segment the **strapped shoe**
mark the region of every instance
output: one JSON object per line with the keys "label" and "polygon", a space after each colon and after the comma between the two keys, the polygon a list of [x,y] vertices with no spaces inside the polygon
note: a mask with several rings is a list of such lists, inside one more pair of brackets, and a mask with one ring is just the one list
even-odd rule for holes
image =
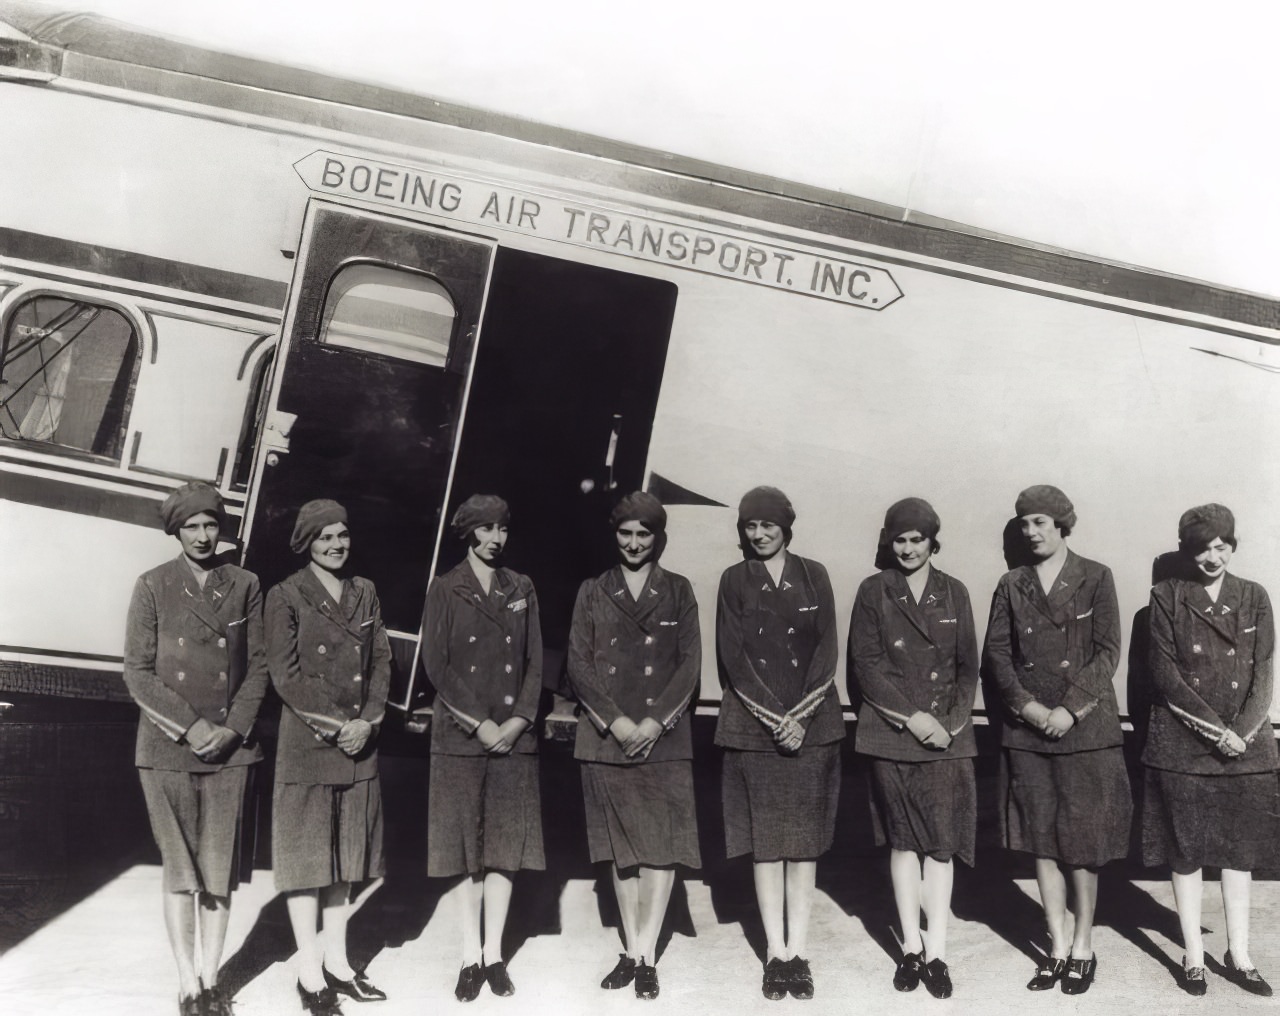
{"label": "strapped shoe", "polygon": [[203,991],[200,994],[192,996],[179,996],[179,1016],[204,1016],[203,995]]}
{"label": "strapped shoe", "polygon": [[1194,996],[1204,996],[1207,992],[1206,969],[1202,966],[1188,968],[1185,955],[1178,980],[1179,986],[1187,993]]}
{"label": "strapped shoe", "polygon": [[205,989],[203,993],[203,1016],[234,1016],[231,996],[218,986],[214,985]]}
{"label": "strapped shoe", "polygon": [[455,988],[455,996],[459,1001],[466,1002],[474,1001],[478,996],[485,980],[480,963],[474,963],[469,965],[465,965],[461,968]]}
{"label": "strapped shoe", "polygon": [[316,992],[307,991],[298,981],[297,990],[304,1009],[311,1016],[342,1016],[338,996],[332,988],[326,987]]}
{"label": "strapped shoe", "polygon": [[929,994],[933,997],[939,999],[950,998],[953,988],[947,964],[943,960],[935,958],[923,966],[922,973],[922,979]]}
{"label": "strapped shoe", "polygon": [[796,955],[789,961],[790,971],[788,990],[793,998],[804,1000],[812,999],[814,994],[814,983],[808,961]]}
{"label": "strapped shoe", "polygon": [[363,971],[355,972],[351,980],[340,980],[326,968],[323,971],[326,984],[336,992],[361,1002],[386,1000],[387,996],[384,992],[369,981]]}
{"label": "strapped shoe", "polygon": [[1066,971],[1061,983],[1061,989],[1064,994],[1076,995],[1085,993],[1093,982],[1096,972],[1096,956],[1092,956],[1087,960],[1072,958],[1068,961]]}
{"label": "strapped shoe", "polygon": [[914,991],[920,982],[924,965],[923,951],[912,953],[905,953],[897,965],[893,979],[893,986],[897,991],[904,992]]}
{"label": "strapped shoe", "polygon": [[1047,957],[1037,968],[1034,976],[1027,984],[1028,990],[1037,991],[1052,989],[1066,973],[1067,959]]}
{"label": "strapped shoe", "polygon": [[615,990],[623,988],[631,984],[636,975],[636,961],[622,952],[619,956],[617,964],[601,982],[601,988]]}
{"label": "strapped shoe", "polygon": [[1271,997],[1273,993],[1271,986],[1264,980],[1255,968],[1241,968],[1237,966],[1229,950],[1224,956],[1224,965],[1226,969],[1227,978],[1238,986],[1253,994],[1265,997]]}
{"label": "strapped shoe", "polygon": [[514,994],[515,988],[507,971],[505,962],[500,961],[495,964],[484,964],[484,975],[494,995],[506,997]]}
{"label": "strapped shoe", "polygon": [[775,957],[767,961],[764,967],[762,990],[764,997],[770,1000],[780,1000],[786,997],[788,989],[789,973],[788,961]]}
{"label": "strapped shoe", "polygon": [[647,964],[643,957],[635,964],[635,993],[637,998],[649,1000],[656,999],[659,994],[659,984],[656,966]]}

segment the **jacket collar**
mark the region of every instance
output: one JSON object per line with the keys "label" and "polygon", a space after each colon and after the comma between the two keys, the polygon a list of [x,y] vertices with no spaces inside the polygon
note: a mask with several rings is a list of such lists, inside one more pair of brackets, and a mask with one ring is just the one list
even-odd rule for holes
{"label": "jacket collar", "polygon": [[203,589],[183,555],[179,555],[172,565],[182,584],[184,602],[188,608],[201,622],[221,636],[226,634],[226,623],[220,616],[220,610],[232,583],[230,570],[221,565],[209,569]]}
{"label": "jacket collar", "polygon": [[1028,601],[1059,626],[1066,621],[1065,613],[1076,591],[1085,579],[1085,570],[1082,560],[1068,549],[1066,559],[1047,596],[1044,592],[1037,574],[1033,565],[1024,565],[1017,569],[1015,583]]}
{"label": "jacket collar", "polygon": [[622,566],[616,565],[603,575],[601,579],[609,601],[623,614],[643,628],[645,622],[659,606],[669,598],[672,584],[661,566],[655,563],[637,600],[633,599],[624,577]]}
{"label": "jacket collar", "polygon": [[515,587],[515,581],[509,569],[500,567],[495,570],[490,593],[486,594],[470,563],[465,559],[447,574],[454,594],[460,596],[490,620],[501,625]]}
{"label": "jacket collar", "polygon": [[1198,582],[1188,581],[1189,590],[1185,601],[1191,614],[1232,644],[1236,643],[1237,619],[1239,614],[1244,584],[1229,571],[1224,577],[1217,602],[1212,601],[1203,587]]}
{"label": "jacket collar", "polygon": [[886,570],[886,586],[895,606],[920,634],[930,641],[934,641],[929,629],[928,618],[925,611],[946,599],[945,583],[936,568],[930,566],[930,570],[919,604],[916,603],[904,575],[895,569]]}
{"label": "jacket collar", "polygon": [[336,603],[319,579],[308,565],[301,569],[302,577],[299,588],[304,599],[317,611],[357,638],[362,636],[359,625],[353,623],[351,617],[355,608],[355,597],[352,583],[346,579],[342,579],[342,588],[340,600]]}

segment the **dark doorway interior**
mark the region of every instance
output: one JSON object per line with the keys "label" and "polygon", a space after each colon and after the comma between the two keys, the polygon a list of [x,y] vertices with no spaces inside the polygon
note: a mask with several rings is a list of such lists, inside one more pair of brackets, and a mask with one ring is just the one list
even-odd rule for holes
{"label": "dark doorway interior", "polygon": [[[472,492],[496,493],[510,502],[513,519],[505,564],[532,577],[541,605],[544,640],[553,671],[563,655],[577,587],[583,579],[606,569],[616,558],[605,522],[618,497],[641,486],[677,295],[674,283],[524,252],[497,251],[447,515]],[[448,537],[441,547],[438,572],[448,570],[463,558],[465,547]],[[605,464],[616,416],[618,435],[612,471]],[[548,672],[544,683],[555,688],[559,674]]]}

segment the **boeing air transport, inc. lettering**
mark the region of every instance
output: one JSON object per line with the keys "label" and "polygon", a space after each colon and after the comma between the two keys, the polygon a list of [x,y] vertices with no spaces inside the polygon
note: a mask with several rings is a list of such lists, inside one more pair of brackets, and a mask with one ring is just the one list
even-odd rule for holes
{"label": "boeing air transport, inc. lettering", "polygon": [[567,204],[549,197],[498,187],[457,176],[449,176],[318,150],[295,164],[295,170],[313,192],[393,206],[488,227],[604,251],[654,263],[714,275],[879,311],[903,296],[887,269],[808,252],[800,241],[787,246],[691,223],[596,208],[584,203]]}

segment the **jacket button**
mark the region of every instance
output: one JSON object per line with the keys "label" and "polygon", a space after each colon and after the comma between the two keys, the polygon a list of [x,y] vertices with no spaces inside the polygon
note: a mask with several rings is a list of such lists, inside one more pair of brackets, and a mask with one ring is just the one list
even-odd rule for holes
{"label": "jacket button", "polygon": [[506,664],[504,669],[507,674],[512,673],[513,669],[512,664]]}
{"label": "jacket button", "polygon": [[1227,651],[1227,657],[1235,656],[1236,652],[1234,648],[1232,648]]}
{"label": "jacket button", "polygon": [[1232,681],[1231,684],[1232,689],[1238,689],[1239,685],[1237,681]]}
{"label": "jacket button", "polygon": [[185,673],[180,670],[177,674],[177,678],[180,682],[185,680]]}
{"label": "jacket button", "polygon": [[653,698],[645,698],[645,702],[647,706],[651,706],[655,703]]}
{"label": "jacket button", "polygon": [[763,635],[764,629],[763,627],[760,627],[758,631],[758,635]]}
{"label": "jacket button", "polygon": [[327,647],[322,644],[317,647],[318,654],[323,655],[327,653]]}
{"label": "jacket button", "polygon": [[358,682],[362,681],[362,675],[357,674],[353,676],[353,682]]}
{"label": "jacket button", "polygon": [[323,738],[321,734],[317,732],[314,736],[316,741],[323,741]]}
{"label": "jacket button", "polygon": [[1029,627],[1028,626],[1025,630],[1025,634],[1032,634],[1033,632],[1033,628]]}
{"label": "jacket button", "polygon": [[1059,665],[1060,669],[1069,669],[1070,665],[1070,660],[1062,660]]}
{"label": "jacket button", "polygon": [[617,669],[615,665],[610,665],[607,672],[611,675],[616,674]]}
{"label": "jacket button", "polygon": [[789,627],[787,631],[788,636],[789,635],[793,635],[797,632],[796,631],[794,627]]}
{"label": "jacket button", "polygon": [[616,645],[618,641],[616,637],[612,637],[609,644],[612,646]]}
{"label": "jacket button", "polygon": [[468,637],[468,643],[472,643],[476,642],[476,636],[472,635]]}
{"label": "jacket button", "polygon": [[512,638],[509,634],[505,637],[505,641],[508,645],[512,643]]}
{"label": "jacket button", "polygon": [[218,682],[223,683],[227,681],[227,674],[224,672],[220,672],[218,676]]}
{"label": "jacket button", "polygon": [[183,637],[179,637],[178,640],[178,644],[180,647],[185,645],[185,640]]}
{"label": "jacket button", "polygon": [[469,669],[470,672],[472,673],[476,672],[476,665],[471,665]]}
{"label": "jacket button", "polygon": [[220,637],[217,644],[219,648],[225,648],[227,643],[225,637]]}
{"label": "jacket button", "polygon": [[227,709],[223,708],[219,710],[219,715],[222,717],[226,717],[227,713]]}
{"label": "jacket button", "polygon": [[936,681],[939,675],[936,671],[932,671],[929,676],[931,681]]}
{"label": "jacket button", "polygon": [[793,668],[798,668],[798,659],[794,658],[791,661],[791,666],[792,664]]}
{"label": "jacket button", "polygon": [[654,639],[652,635],[646,635],[644,641],[644,645],[649,645],[653,643]]}
{"label": "jacket button", "polygon": [[509,706],[514,704],[514,700],[512,696],[508,695],[503,698],[504,704]]}
{"label": "jacket button", "polygon": [[1194,677],[1193,676],[1192,681],[1193,686],[1198,686],[1199,682],[1200,684],[1198,677]]}
{"label": "jacket button", "polygon": [[644,672],[645,676],[651,676],[653,672],[653,667],[648,665],[644,666]]}

